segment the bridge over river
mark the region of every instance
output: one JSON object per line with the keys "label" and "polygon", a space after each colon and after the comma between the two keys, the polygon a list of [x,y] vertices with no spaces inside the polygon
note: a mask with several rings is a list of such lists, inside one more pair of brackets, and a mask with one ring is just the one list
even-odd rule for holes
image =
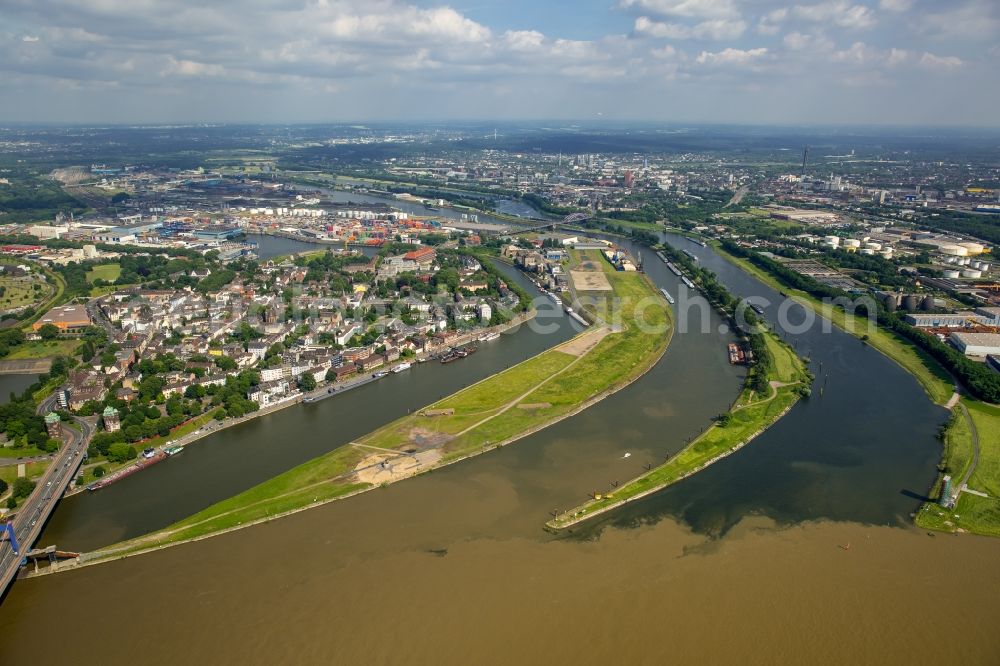
{"label": "bridge over river", "polygon": [[[90,439],[94,431],[94,425],[83,419],[75,419],[78,429],[61,423],[59,427],[59,438],[64,444],[29,497],[22,504],[13,519],[3,528],[0,546],[0,597],[4,594],[25,563],[31,547],[38,538],[43,527],[70,484],[81,464]],[[45,414],[53,408],[56,396],[50,396],[39,405],[39,413]]]}

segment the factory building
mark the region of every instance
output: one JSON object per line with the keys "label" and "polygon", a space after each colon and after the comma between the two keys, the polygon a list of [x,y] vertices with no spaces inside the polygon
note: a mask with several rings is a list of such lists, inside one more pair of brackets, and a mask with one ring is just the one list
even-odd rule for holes
{"label": "factory building", "polygon": [[961,352],[967,356],[984,358],[989,355],[1000,355],[1000,334],[990,333],[981,333],[955,332],[950,334],[950,339],[953,345]]}
{"label": "factory building", "polygon": [[86,307],[82,305],[67,305],[53,308],[32,324],[33,331],[37,331],[47,324],[52,324],[64,332],[78,332],[90,326],[92,322]]}
{"label": "factory building", "polygon": [[96,235],[97,241],[105,243],[125,244],[134,242],[138,236],[149,233],[158,229],[163,226],[161,222],[150,222],[114,227]]}
{"label": "factory building", "polygon": [[194,231],[194,236],[201,240],[213,240],[218,241],[229,240],[238,236],[244,232],[237,227],[207,227]]}

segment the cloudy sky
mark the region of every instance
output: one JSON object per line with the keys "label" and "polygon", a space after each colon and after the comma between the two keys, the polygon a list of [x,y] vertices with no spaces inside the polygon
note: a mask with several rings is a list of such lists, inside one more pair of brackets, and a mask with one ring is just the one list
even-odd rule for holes
{"label": "cloudy sky", "polygon": [[685,122],[997,125],[1000,114],[1000,0],[801,0],[801,5],[765,0],[455,0],[449,4],[419,0],[1,0],[0,13],[0,121],[153,122],[229,121],[284,122],[467,119],[632,119]]}

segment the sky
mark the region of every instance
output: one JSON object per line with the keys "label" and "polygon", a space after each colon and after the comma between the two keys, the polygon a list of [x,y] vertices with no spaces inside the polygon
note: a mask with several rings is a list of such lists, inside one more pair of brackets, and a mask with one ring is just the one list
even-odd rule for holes
{"label": "sky", "polygon": [[1000,0],[800,0],[801,5],[765,0],[454,0],[451,4],[417,0],[0,0],[0,122],[147,123],[218,122],[300,123],[353,121],[570,119],[594,122],[640,120],[670,123],[835,124],[995,126],[1000,122]]}

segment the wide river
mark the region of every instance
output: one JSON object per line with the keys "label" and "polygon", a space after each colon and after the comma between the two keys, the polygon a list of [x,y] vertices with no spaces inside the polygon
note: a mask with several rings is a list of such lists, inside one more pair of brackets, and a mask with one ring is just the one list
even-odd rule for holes
{"label": "wide river", "polygon": [[[939,450],[933,435],[947,413],[931,404],[914,380],[877,352],[841,332],[814,329],[786,338],[811,360],[817,379],[812,399],[801,401],[781,422],[739,452],[680,484],[566,536],[555,537],[540,529],[550,511],[567,507],[677,450],[738,394],[743,372],[726,363],[725,335],[713,313],[708,332],[678,332],[662,360],[644,378],[585,412],[503,449],[379,490],[252,528],[130,559],[16,583],[0,608],[0,663],[37,660],[116,664],[231,663],[667,663],[912,663],[947,659],[972,664],[1000,662],[1000,637],[995,630],[1000,541],[974,537],[930,536],[910,526],[909,517],[933,479]],[[85,550],[160,527],[571,335],[570,321],[557,315],[551,335],[524,328],[454,365],[428,364],[314,405],[294,407],[203,439],[184,454],[99,492],[63,501],[39,543]],[[698,255],[736,294],[764,296],[777,304],[778,295],[701,247],[673,236],[669,241]],[[648,274],[677,297],[680,285],[650,251],[642,250]]]}

